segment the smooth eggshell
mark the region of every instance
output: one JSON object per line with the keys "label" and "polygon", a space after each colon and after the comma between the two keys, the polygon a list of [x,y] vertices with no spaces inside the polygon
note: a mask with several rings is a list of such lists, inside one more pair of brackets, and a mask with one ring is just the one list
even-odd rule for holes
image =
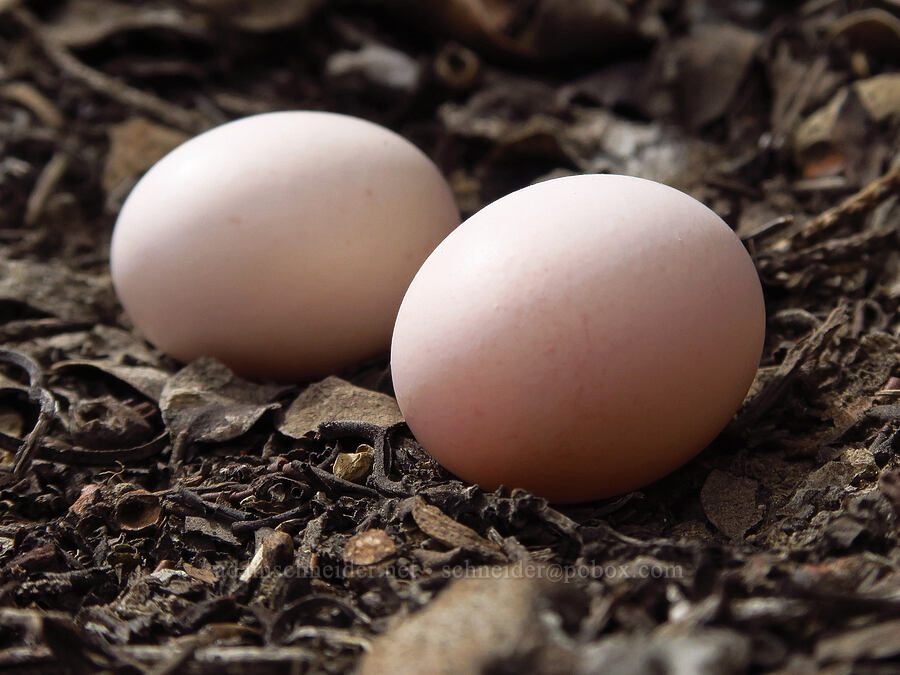
{"label": "smooth eggshell", "polygon": [[392,346],[392,375],[399,404],[415,437],[435,459],[459,476],[491,490],[499,485],[525,488],[553,501],[572,503],[630,491],[668,473],[707,445],[735,413],[754,378],[763,345],[765,317],[761,286],[752,261],[737,237],[713,211],[673,188],[638,178],[600,174],[553,179],[515,192],[486,207],[457,228],[428,258],[408,289],[397,317]]}
{"label": "smooth eggshell", "polygon": [[430,252],[460,221],[451,191],[433,163],[411,143],[391,131],[367,121],[332,113],[296,111],[264,114],[237,120],[203,133],[175,149],[148,172],[129,195],[116,224],[111,245],[111,270],[115,289],[130,318],[151,342],[183,362],[204,354],[217,357],[244,374],[283,379],[320,375],[388,348],[397,309],[410,280]]}

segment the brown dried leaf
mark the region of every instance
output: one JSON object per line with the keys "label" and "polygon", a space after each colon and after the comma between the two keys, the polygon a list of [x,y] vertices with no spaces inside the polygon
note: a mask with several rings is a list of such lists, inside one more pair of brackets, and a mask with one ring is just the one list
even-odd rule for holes
{"label": "brown dried leaf", "polygon": [[279,385],[253,383],[239,378],[222,363],[210,357],[203,357],[192,362],[169,379],[160,398],[160,407],[165,424],[175,437],[183,434],[191,441],[221,442],[236,438],[247,432],[260,418],[264,413],[277,408],[277,404],[271,403],[286,387]]}
{"label": "brown dried leaf", "polygon": [[87,448],[120,448],[141,445],[154,436],[154,430],[145,417],[128,405],[111,396],[106,396],[94,399],[78,399],[72,402],[67,422],[68,429],[74,442]]}
{"label": "brown dried leaf", "polygon": [[548,602],[545,595],[549,583],[518,573],[515,568],[484,568],[484,576],[456,580],[424,609],[398,625],[374,642],[372,649],[363,659],[358,672],[362,675],[433,673],[443,675],[490,672],[498,664],[528,664],[527,671],[550,675],[576,672],[576,658],[571,651],[554,640],[541,616]]}
{"label": "brown dried leaf", "polygon": [[713,525],[732,540],[741,540],[748,529],[757,524],[763,516],[757,508],[756,499],[758,484],[755,480],[735,476],[716,469],[709,474],[701,490],[701,502],[708,518]]}
{"label": "brown dried leaf", "polygon": [[186,535],[199,535],[213,540],[219,543],[234,546],[240,546],[241,542],[234,536],[229,527],[216,521],[196,516],[186,516],[184,524],[184,530]]}
{"label": "brown dried leaf", "polygon": [[60,372],[82,368],[93,370],[125,383],[148,398],[155,402],[159,401],[166,384],[171,375],[162,369],[146,366],[136,366],[118,365],[108,361],[74,360],[58,362],[52,366],[52,371]]}
{"label": "brown dried leaf", "polygon": [[738,91],[762,41],[762,35],[727,24],[697,26],[690,35],[676,43],[674,49],[679,72],[680,105],[686,122],[692,129],[697,129],[717,119],[723,115]]}
{"label": "brown dried leaf", "polygon": [[458,547],[477,554],[491,561],[506,561],[506,557],[498,545],[486,539],[470,528],[452,519],[435,506],[427,504],[423,498],[417,495],[414,499],[413,504],[412,515],[418,527],[426,534],[452,548]]}
{"label": "brown dried leaf", "polygon": [[301,438],[310,431],[315,431],[321,423],[339,420],[353,420],[366,422],[382,426],[390,426],[403,421],[403,417],[394,398],[380,393],[355,386],[339,378],[333,376],[308,386],[292,403],[286,411],[278,425],[278,429],[281,433],[293,438]]}
{"label": "brown dried leaf", "polygon": [[107,193],[119,191],[125,186],[129,186],[158,161],[176,147],[188,140],[189,136],[179,131],[161,125],[141,117],[135,117],[109,127],[110,149],[105,162],[102,183]]}
{"label": "brown dried leaf", "polygon": [[212,570],[196,567],[188,563],[183,563],[183,569],[188,575],[197,580],[210,585],[214,585],[217,580],[217,576]]}
{"label": "brown dried leaf", "polygon": [[371,529],[359,533],[350,538],[344,547],[343,558],[345,562],[355,565],[369,565],[380,562],[396,553],[396,545],[389,535],[382,529]]}
{"label": "brown dried leaf", "polygon": [[900,73],[886,73],[855,82],[852,87],[863,106],[872,119],[880,123],[884,122],[891,118],[900,118]]}
{"label": "brown dried leaf", "polygon": [[[880,159],[870,146],[870,138],[872,131],[872,117],[867,105],[880,114],[882,109],[888,111],[896,104],[896,91],[892,92],[890,88],[883,92],[864,86],[861,90],[857,87],[844,87],[835,94],[829,103],[815,112],[799,125],[793,136],[793,148],[796,160],[807,177],[812,177],[843,172],[855,178],[860,174],[869,175],[873,157],[880,173]],[[881,86],[882,82],[877,80],[876,88]],[[860,92],[866,95],[868,99],[861,98]],[[891,79],[883,84],[892,84]]]}
{"label": "brown dried leaf", "polygon": [[106,275],[91,275],[74,272],[59,264],[47,264],[29,261],[0,260],[0,303],[11,301],[65,321],[80,322],[112,322],[118,310],[118,302],[115,297],[110,278]]}

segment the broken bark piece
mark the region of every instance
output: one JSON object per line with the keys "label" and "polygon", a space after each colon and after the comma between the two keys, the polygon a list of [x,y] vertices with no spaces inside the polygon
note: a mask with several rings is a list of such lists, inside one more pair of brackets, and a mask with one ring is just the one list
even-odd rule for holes
{"label": "broken bark piece", "polygon": [[344,547],[343,558],[345,562],[355,565],[369,565],[377,563],[390,557],[396,552],[396,545],[388,534],[383,529],[371,529],[359,533],[350,538]]}
{"label": "broken bark piece", "polygon": [[505,562],[506,557],[498,545],[486,539],[470,528],[452,519],[435,506],[427,504],[421,496],[416,496],[413,503],[412,514],[414,521],[423,532],[431,537],[452,548],[458,547],[479,555],[485,559],[496,562]]}
{"label": "broken bark piece", "polygon": [[233,535],[230,528],[218,522],[204,518],[195,516],[187,516],[185,519],[184,530],[186,534],[190,534],[199,535],[222,544],[233,546],[240,546],[241,542]]}
{"label": "broken bark piece", "polygon": [[162,513],[162,507],[158,496],[141,489],[136,489],[125,493],[118,497],[114,509],[115,518],[120,528],[127,530],[141,530],[157,523]]}
{"label": "broken bark piece", "polygon": [[294,549],[292,537],[286,532],[264,528],[257,532],[257,544],[254,556],[249,564],[240,577],[240,581],[247,582],[255,576],[265,574],[280,565],[286,564],[292,558]]}

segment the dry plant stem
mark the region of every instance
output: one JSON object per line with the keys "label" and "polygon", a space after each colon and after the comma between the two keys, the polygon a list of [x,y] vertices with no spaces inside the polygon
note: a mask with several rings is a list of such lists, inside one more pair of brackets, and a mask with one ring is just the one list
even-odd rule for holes
{"label": "dry plant stem", "polygon": [[28,374],[29,380],[29,398],[41,407],[38,418],[33,428],[24,439],[16,453],[12,476],[12,480],[20,480],[29,468],[42,439],[57,412],[57,403],[49,391],[44,388],[43,372],[38,364],[29,357],[22,353],[6,349],[0,348],[0,362],[9,364],[20,368]]}
{"label": "dry plant stem", "polygon": [[168,444],[168,432],[164,432],[145,444],[130,448],[106,450],[94,450],[77,447],[59,449],[43,446],[38,449],[37,454],[38,458],[66,464],[102,466],[109,466],[117,463],[126,464],[143,460],[160,453]]}
{"label": "dry plant stem", "polygon": [[310,505],[307,503],[288,511],[268,517],[263,519],[242,521],[233,523],[231,527],[232,531],[235,535],[250,533],[264,527],[274,528],[283,522],[308,515],[311,509]]}
{"label": "dry plant stem", "polygon": [[339,494],[347,493],[370,497],[378,497],[379,493],[371,488],[342,479],[317,466],[306,463],[302,463],[298,470],[310,481],[318,484],[328,492]]}
{"label": "dry plant stem", "polygon": [[801,239],[809,239],[831,228],[849,216],[866,212],[874,208],[885,199],[900,192],[900,164],[897,164],[884,175],[871,183],[836,207],[825,211],[807,223],[799,233]]}
{"label": "dry plant stem", "polygon": [[318,430],[318,437],[322,440],[334,440],[346,437],[355,437],[362,438],[375,449],[372,472],[368,480],[382,493],[392,496],[409,496],[409,491],[400,483],[389,478],[391,467],[391,452],[389,437],[393,431],[406,425],[402,423],[388,427],[382,427],[369,423],[357,421],[334,421],[321,424]]}
{"label": "dry plant stem", "polygon": [[64,46],[50,36],[33,14],[24,8],[15,8],[11,10],[14,17],[29,30],[49,59],[67,75],[85,84],[92,89],[113,99],[122,104],[142,111],[169,125],[190,133],[198,133],[210,127],[209,120],[195,112],[183,109],[156,96],[134,88],[86,65],[73,56]]}
{"label": "dry plant stem", "polygon": [[26,211],[24,218],[25,225],[30,227],[35,225],[43,214],[46,203],[69,166],[69,158],[64,152],[56,152],[45,166],[37,180],[27,202]]}
{"label": "dry plant stem", "polygon": [[243,521],[250,520],[251,514],[228,506],[209,502],[204,500],[197,494],[185,488],[181,488],[172,496],[184,504],[197,510],[206,515],[219,516],[227,520],[236,521]]}

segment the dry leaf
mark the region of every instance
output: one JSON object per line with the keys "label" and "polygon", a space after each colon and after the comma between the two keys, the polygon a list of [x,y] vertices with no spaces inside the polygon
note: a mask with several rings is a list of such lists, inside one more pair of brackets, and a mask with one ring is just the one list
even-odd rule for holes
{"label": "dry leaf", "polygon": [[210,585],[214,585],[217,580],[217,576],[212,570],[196,567],[188,563],[183,563],[183,569],[188,575],[197,580]]}
{"label": "dry leaf", "polygon": [[123,185],[130,186],[147,170],[172,150],[189,139],[187,135],[179,131],[161,125],[141,117],[133,117],[123,122],[109,127],[110,149],[105,162],[102,183],[107,193],[120,191]]}
{"label": "dry leaf", "polygon": [[386,427],[402,422],[403,418],[395,399],[387,395],[355,386],[339,378],[331,376],[320,382],[309,385],[288,408],[278,426],[280,432],[292,438],[301,438],[310,431],[315,431],[321,423],[339,420],[352,420],[366,422]]}
{"label": "dry leaf", "polygon": [[119,306],[114,294],[111,282],[107,275],[92,275],[73,272],[61,264],[47,264],[29,261],[0,260],[0,304],[11,301],[20,305],[30,307],[33,311],[55,317],[64,321],[81,322],[104,322],[113,323]]}
{"label": "dry leaf", "polygon": [[727,24],[701,25],[674,46],[675,53],[673,57],[677,62],[679,73],[678,80],[680,105],[686,122],[691,128],[697,129],[717,119],[723,115],[736,95],[762,41],[762,35]]}
{"label": "dry leaf", "polygon": [[517,664],[513,672],[531,672],[552,675],[576,672],[576,657],[571,651],[554,640],[548,630],[548,624],[540,619],[549,601],[545,595],[550,583],[521,575],[513,568],[474,568],[473,577],[456,580],[423,610],[396,626],[374,642],[372,650],[364,656],[358,671],[361,675],[412,675],[422,673],[445,675],[492,672],[498,664]]}
{"label": "dry leaf", "polygon": [[277,408],[277,404],[271,403],[286,387],[278,385],[253,383],[239,378],[222,363],[210,357],[203,357],[194,361],[169,379],[160,398],[160,407],[165,424],[175,438],[183,434],[190,440],[211,442],[231,440],[244,434],[257,422],[264,413]]}
{"label": "dry leaf", "polygon": [[713,525],[732,540],[741,540],[748,529],[758,523],[763,516],[757,508],[756,497],[758,486],[756,481],[746,478],[737,477],[719,470],[713,470],[708,476],[701,491],[701,502],[708,518]]}

